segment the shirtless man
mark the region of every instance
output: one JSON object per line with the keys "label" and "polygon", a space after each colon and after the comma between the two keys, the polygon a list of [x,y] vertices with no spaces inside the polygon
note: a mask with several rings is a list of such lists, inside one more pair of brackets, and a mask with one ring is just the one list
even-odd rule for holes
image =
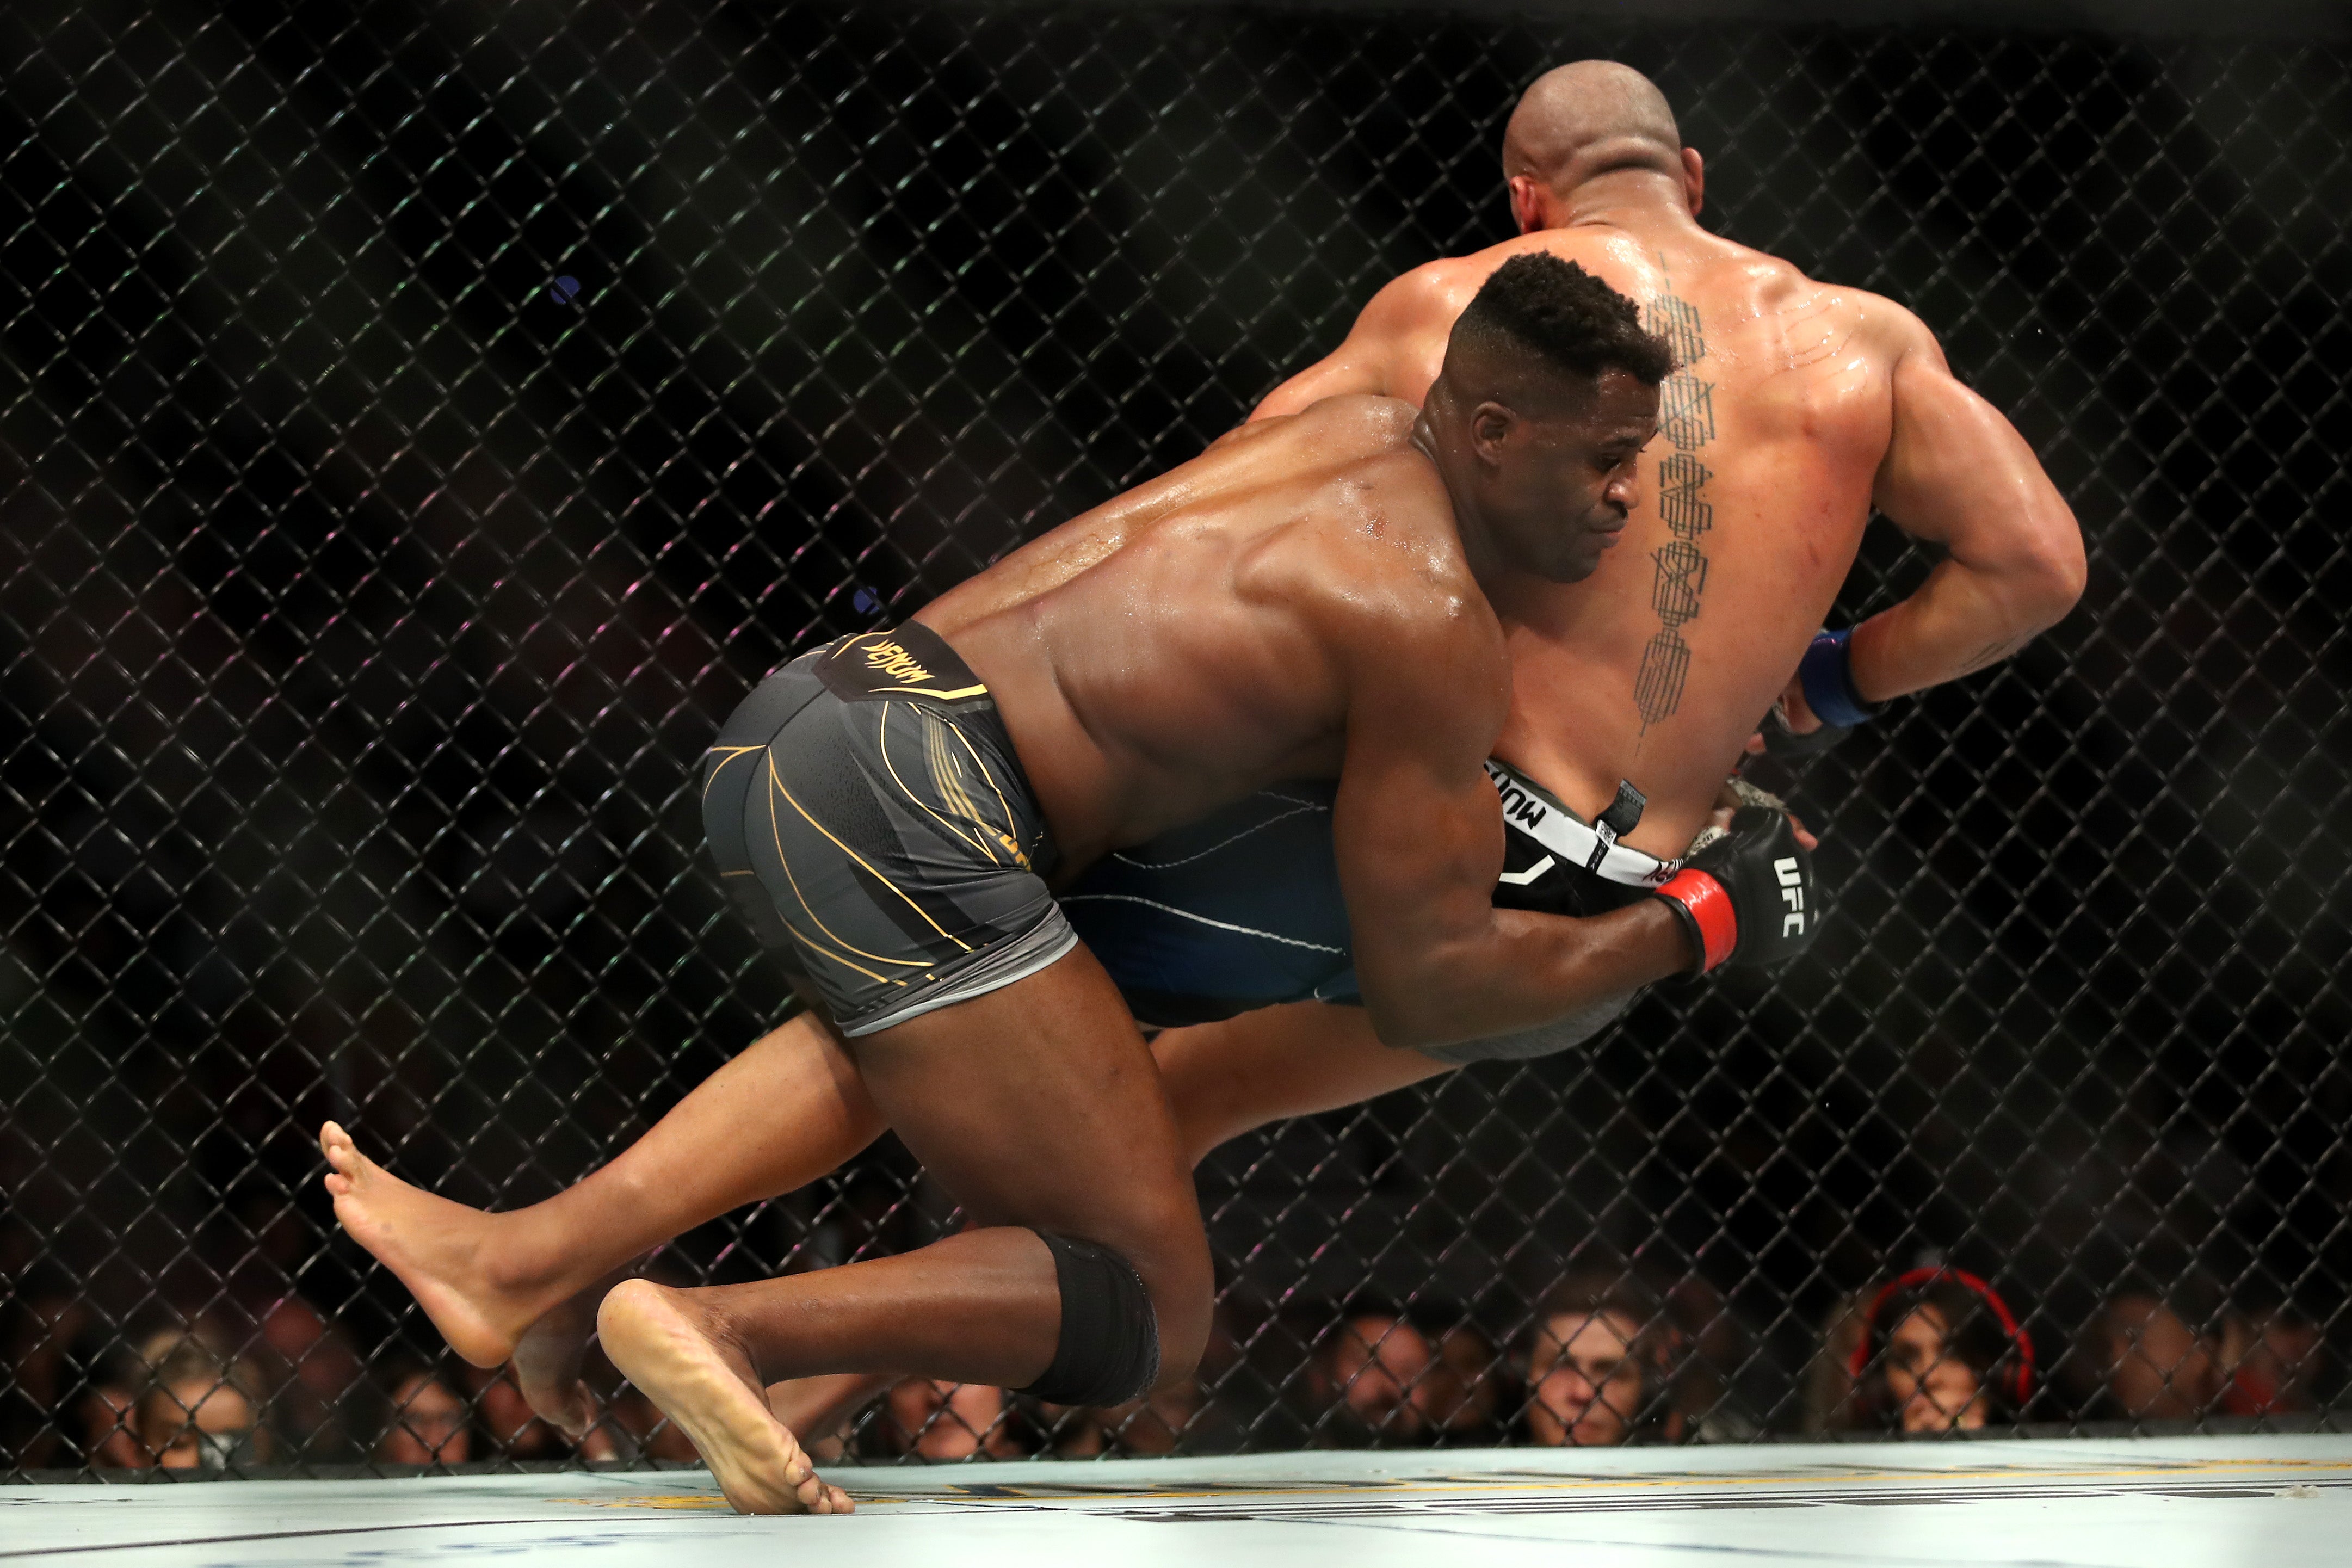
{"label": "shirtless man", "polygon": [[[1523,98],[1506,138],[1505,170],[1523,237],[1471,258],[1429,263],[1381,291],[1339,351],[1269,396],[1257,417],[1291,412],[1330,391],[1423,395],[1461,304],[1505,258],[1537,251],[1572,258],[1641,298],[1694,359],[1670,381],[1665,439],[1653,444],[1624,542],[1581,584],[1521,583],[1500,593],[1516,685],[1497,755],[1588,819],[1612,805],[1621,778],[1648,796],[1626,846],[1665,855],[1689,837],[1759,715],[1777,704],[1792,731],[1816,731],[1806,691],[1881,701],[1990,663],[2062,616],[2081,592],[2084,554],[2071,514],[2007,422],[1950,378],[1929,333],[1890,301],[1810,282],[1784,264],[1699,228],[1704,167],[1647,79],[1604,61],[1554,70]],[[583,1310],[550,1310],[646,1247],[742,1204],[792,1190],[831,1171],[879,1132],[883,1118],[821,1031],[795,1019],[731,1061],[617,1161],[548,1204],[492,1216],[415,1192],[340,1144],[347,1222],[366,1239],[372,1211],[412,1215],[442,1237],[432,1288],[499,1329],[540,1409],[576,1433],[591,1413],[572,1375],[586,1327]],[[1160,1035],[1152,1045],[1188,1159],[1274,1119],[1348,1105],[1487,1054],[1526,1054],[1580,1037],[1575,1027],[1434,1054],[1384,1047],[1360,1008],[1301,1000]],[[1120,894],[1257,930],[1184,952],[1168,974],[1135,972],[1123,953],[1110,966],[1129,993],[1223,987],[1197,1016],[1216,1016],[1236,998],[1344,994],[1349,934],[1335,892],[1303,913],[1239,921],[1202,900],[1211,883],[1172,887],[1152,866],[1199,858],[1138,852],[1108,859],[1066,902],[1091,944],[1165,952],[1223,929],[1176,915],[1137,932],[1101,918],[1150,906],[1086,900],[1123,876],[1160,879]],[[1812,679],[1790,679],[1843,577],[1874,501],[1901,526],[1949,550],[1919,595],[1809,659]],[[1302,808],[1276,803],[1240,847],[1254,861],[1222,876],[1246,906],[1268,885],[1312,889],[1334,882],[1328,818],[1307,793]],[[1549,853],[1515,821],[1509,864],[1521,874]]]}
{"label": "shirtless man", "polygon": [[[1625,526],[1671,354],[1623,297],[1558,258],[1528,257],[1496,270],[1462,312],[1423,404],[1341,396],[1254,430],[1056,530],[936,601],[896,631],[841,638],[769,676],[735,711],[705,760],[705,826],[731,897],[828,1022],[868,1100],[965,1208],[971,1227],[916,1252],[740,1287],[677,1291],[635,1279],[604,1298],[598,1327],[612,1361],[687,1431],[737,1507],[759,1512],[836,1505],[763,1396],[766,1383],[826,1373],[884,1373],[1018,1387],[1056,1404],[1108,1405],[1191,1373],[1209,1330],[1212,1270],[1185,1157],[1150,1054],[1118,991],[1053,901],[1054,879],[1286,778],[1338,778],[1332,827],[1367,1020],[1391,1047],[1436,1047],[1529,1026],[1598,997],[1810,937],[1802,913],[1783,920],[1770,880],[1798,885],[1802,860],[1783,817],[1758,811],[1761,862],[1733,841],[1606,919],[1575,922],[1496,908],[1490,896],[1504,858],[1500,807],[1483,767],[1507,709],[1509,664],[1482,586],[1520,574],[1565,582],[1589,574]],[[478,1363],[503,1358],[508,1342],[417,1263],[436,1243],[431,1212],[374,1204],[338,1129],[324,1131],[340,1217],[407,1282],[455,1348]]]}

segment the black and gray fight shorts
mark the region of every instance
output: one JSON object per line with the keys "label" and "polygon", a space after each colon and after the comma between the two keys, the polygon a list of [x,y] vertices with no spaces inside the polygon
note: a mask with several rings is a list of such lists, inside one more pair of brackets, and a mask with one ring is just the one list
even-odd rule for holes
{"label": "black and gray fight shorts", "polygon": [[992,697],[947,642],[918,623],[842,638],[793,660],[764,679],[736,709],[704,761],[703,812],[707,835],[731,900],[805,994],[814,992],[846,1037],[865,1036],[1015,983],[1064,957],[1078,939],[1045,886],[1054,858],[1045,822]]}
{"label": "black and gray fight shorts", "polygon": [[[1267,1005],[1310,1000],[1360,1005],[1332,836],[1331,809],[1337,787],[1326,780],[1281,784],[1140,846],[1115,852],[1088,869],[1061,898],[1072,924],[1109,972],[1140,1023],[1167,1027],[1219,1020]],[[1506,822],[1506,862],[1493,897],[1498,907],[1585,918],[1626,906],[1673,877],[1681,866],[1617,843],[1507,764],[1489,762]],[[1425,1049],[1439,1060],[1525,1059],[1569,1048],[1599,1035],[1631,1005],[1628,995],[1522,1033]]]}

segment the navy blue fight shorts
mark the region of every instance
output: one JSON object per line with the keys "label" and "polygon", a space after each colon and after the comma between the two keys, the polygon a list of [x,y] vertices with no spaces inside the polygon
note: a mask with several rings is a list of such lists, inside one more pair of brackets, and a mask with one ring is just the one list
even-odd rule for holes
{"label": "navy blue fight shorts", "polygon": [[1045,886],[1054,858],[1045,824],[992,697],[946,642],[920,624],[845,637],[798,658],[764,679],[737,708],[704,760],[705,829],[730,900],[804,993],[814,993],[845,1037],[864,1036],[1020,981],[1065,956],[1078,940]]}
{"label": "navy blue fight shorts", "polygon": [[[1330,826],[1336,785],[1326,780],[1281,784],[1145,844],[1113,853],[1087,870],[1061,898],[1071,925],[1107,967],[1141,1024],[1165,1027],[1218,1020],[1271,1004],[1313,1000],[1360,1005]],[[1617,843],[1505,763],[1488,762],[1504,808],[1507,859],[1493,898],[1496,906],[1584,918],[1624,906],[1672,878],[1681,866]],[[1524,1059],[1568,1048],[1599,1034],[1631,1005],[1628,995],[1526,1032],[1425,1049],[1439,1060]]]}

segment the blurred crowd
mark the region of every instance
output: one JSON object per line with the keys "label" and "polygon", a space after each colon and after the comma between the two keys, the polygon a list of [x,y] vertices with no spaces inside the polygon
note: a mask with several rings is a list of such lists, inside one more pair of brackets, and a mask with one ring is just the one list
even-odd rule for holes
{"label": "blurred crowd", "polygon": [[[1505,1327],[1462,1310],[1370,1300],[1286,1308],[1247,1323],[1225,1315],[1197,1381],[1114,1409],[1065,1410],[995,1387],[907,1380],[835,1432],[803,1434],[818,1457],[946,1460],[1308,1447],[1589,1447],[1738,1440],[1759,1435],[1757,1371],[1770,1365],[1717,1293],[1693,1278],[1657,1287],[1629,1268],[1571,1274]],[[0,1457],[18,1467],[243,1470],[278,1463],[440,1466],[512,1461],[695,1459],[693,1447],[647,1402],[592,1360],[591,1383],[604,1389],[605,1418],[578,1445],[534,1417],[512,1377],[394,1346],[371,1355],[297,1291],[248,1300],[230,1290],[174,1323],[127,1328],[100,1320],[62,1279],[34,1278],[9,1290],[0,1348]],[[1817,1435],[1935,1436],[2044,1420],[2155,1425],[2315,1413],[2338,1391],[2321,1323],[2284,1304],[2245,1309],[2199,1281],[2122,1283],[2074,1336],[2060,1375],[2039,1355],[2024,1319],[1992,1284],[1961,1269],[1933,1264],[1895,1274],[1852,1294],[1823,1322],[1801,1392],[1801,1429]]]}

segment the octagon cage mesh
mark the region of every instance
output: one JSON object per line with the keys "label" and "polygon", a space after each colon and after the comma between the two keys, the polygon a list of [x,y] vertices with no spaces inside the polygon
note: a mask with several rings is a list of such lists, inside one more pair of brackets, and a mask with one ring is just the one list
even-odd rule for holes
{"label": "octagon cage mesh", "polygon": [[[2081,607],[2003,667],[1921,696],[1803,773],[1759,768],[1821,827],[1833,922],[1801,965],[1652,996],[1589,1049],[1500,1065],[1237,1139],[1200,1169],[1221,1305],[1198,1386],[1117,1412],[1055,1411],[994,1389],[895,1388],[838,1439],[866,1458],[1590,1440],[1718,1441],[1885,1428],[1849,1355],[1883,1287],[1917,1268],[1983,1279],[2032,1337],[2032,1377],[1982,1366],[1994,1430],[2141,1432],[2328,1424],[2347,1348],[2347,489],[2352,65],[2340,40],[1516,18],[1465,13],[740,5],[705,0],[11,0],[0,16],[0,1462],[18,1475],[173,1465],[202,1473],[687,1459],[692,1449],[599,1363],[606,1417],[584,1446],[530,1420],[509,1380],[458,1363],[397,1283],[336,1228],[313,1138],[331,1116],[398,1173],[467,1204],[516,1207],[605,1162],[791,1005],[705,862],[692,778],[718,722],[761,673],[823,637],[890,623],[1027,537],[1194,453],[1337,340],[1387,278],[1509,235],[1496,153],[1515,95],[1549,64],[1608,55],[1652,73],[1709,161],[1708,226],[1914,309],[2040,453],[2084,524],[2092,576]],[[952,1224],[949,1201],[888,1139],[831,1177],[685,1234],[643,1265],[671,1282],[739,1281],[907,1248]],[[1874,526],[1833,625],[1896,601],[1932,563]],[[1605,1387],[1561,1405],[1562,1367]]]}

